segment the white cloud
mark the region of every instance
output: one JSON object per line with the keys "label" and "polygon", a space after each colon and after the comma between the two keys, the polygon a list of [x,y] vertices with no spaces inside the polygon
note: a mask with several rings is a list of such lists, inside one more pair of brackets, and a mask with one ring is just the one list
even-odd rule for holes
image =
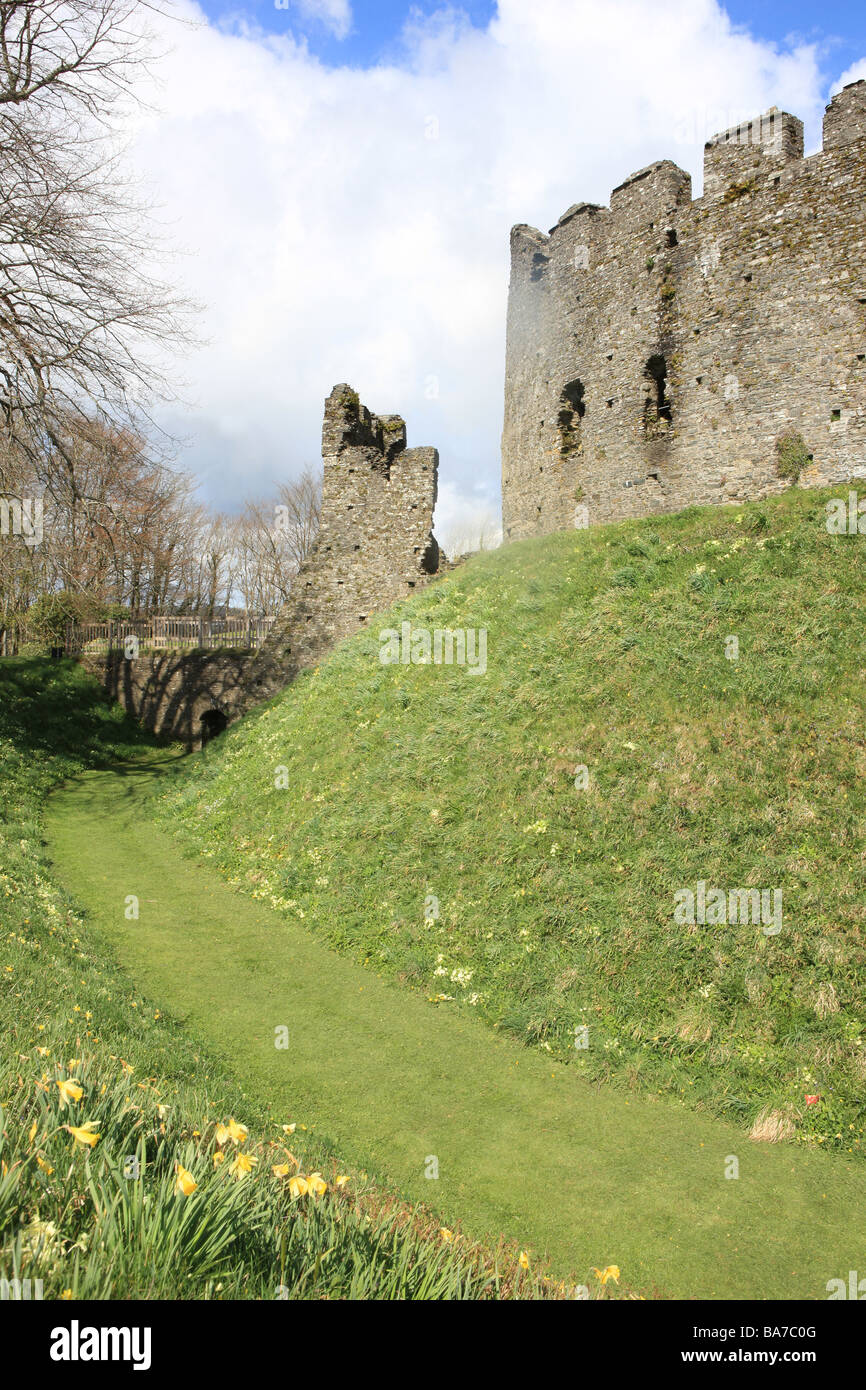
{"label": "white cloud", "polygon": [[[334,382],[349,381],[374,411],[399,411],[407,420],[410,444],[436,444],[441,451],[442,509],[450,525],[498,505],[509,228],[517,220],[547,228],[575,200],[608,201],[610,190],[628,174],[660,157],[671,157],[699,178],[703,140],[717,129],[775,104],[806,117],[814,132],[823,104],[816,54],[808,45],[784,52],[735,30],[714,0],[550,0],[501,0],[498,17],[485,32],[472,29],[455,11],[412,21],[396,61],[374,69],[326,68],[293,37],[222,33],[206,25],[170,30],[175,49],[159,63],[161,114],[139,115],[133,152],[187,257],[172,267],[190,293],[208,305],[203,325],[210,342],[181,365],[196,407],[169,422],[194,442],[184,461],[204,476],[207,496],[228,506],[318,457],[322,402]],[[336,24],[347,5],[324,3]]]}
{"label": "white cloud", "polygon": [[345,39],[351,30],[352,24],[352,13],[348,0],[274,0],[275,7],[280,10],[295,8],[304,16],[321,22],[339,39]]}
{"label": "white cloud", "polygon": [[855,62],[846,72],[844,72],[838,80],[832,84],[831,91],[834,95],[839,92],[846,86],[858,80],[866,80],[866,57]]}

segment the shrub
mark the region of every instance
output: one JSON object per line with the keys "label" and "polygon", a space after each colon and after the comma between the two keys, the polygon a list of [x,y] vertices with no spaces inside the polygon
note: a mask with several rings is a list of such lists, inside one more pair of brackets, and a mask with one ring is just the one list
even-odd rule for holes
{"label": "shrub", "polygon": [[786,432],[778,437],[775,444],[776,454],[776,469],[778,476],[796,483],[802,471],[811,462],[812,457],[802,436],[799,432],[791,430]]}

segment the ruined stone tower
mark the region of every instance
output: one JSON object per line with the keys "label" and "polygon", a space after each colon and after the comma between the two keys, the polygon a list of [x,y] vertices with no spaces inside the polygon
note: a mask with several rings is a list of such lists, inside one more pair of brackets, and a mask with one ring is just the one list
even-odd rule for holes
{"label": "ruined stone tower", "polygon": [[298,671],[319,661],[337,642],[361,628],[369,618],[424,584],[440,569],[440,551],[431,529],[437,494],[438,451],[431,447],[407,448],[405,422],[397,415],[373,416],[348,384],[335,385],[325,404],[322,441],[324,475],[319,535],[307,560],[302,565],[272,633],[251,667],[245,683],[250,700],[259,700],[283,687]]}
{"label": "ruined stone tower", "polygon": [[613,191],[609,208],[579,202],[565,213],[548,235],[522,224],[512,230],[502,467],[504,538],[511,539],[700,504],[761,497],[788,485],[779,475],[776,441],[784,435],[801,435],[807,460],[800,482],[812,485],[866,474],[866,82],[859,81],[834,96],[825,113],[822,152],[803,158],[803,123],[778,109],[723,132],[705,145],[704,196],[693,202],[689,175],[666,159],[636,173]]}
{"label": "ruined stone tower", "polygon": [[324,479],[319,534],[266,643],[257,652],[201,649],[148,654],[129,661],[119,649],[86,659],[112,696],[150,728],[196,748],[202,745],[206,726],[222,728],[288,685],[303,668],[317,664],[337,642],[358,630],[374,615],[426,583],[446,563],[431,532],[437,491],[438,452],[433,448],[406,449],[406,428],[400,416],[372,416],[349,385],[337,385],[326,400],[323,430]]}

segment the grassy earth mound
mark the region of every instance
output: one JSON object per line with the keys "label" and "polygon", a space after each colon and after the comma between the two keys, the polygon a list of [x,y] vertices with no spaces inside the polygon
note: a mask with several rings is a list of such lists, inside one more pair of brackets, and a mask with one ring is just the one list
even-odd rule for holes
{"label": "grassy earth mound", "polygon": [[[750,1128],[755,1138],[788,1138],[856,1155],[863,1147],[865,1058],[863,1005],[864,632],[864,541],[826,531],[825,503],[841,488],[790,492],[760,504],[704,509],[524,542],[476,558],[381,618],[188,764],[160,802],[163,822],[238,885],[369,968],[425,995],[436,1009],[467,1010],[594,1079],[628,1089],[669,1094]],[[487,629],[487,672],[437,663],[382,664],[380,633],[408,621],[414,629]],[[768,935],[761,922],[704,925],[674,920],[678,896],[701,883],[728,891],[745,887],[782,892],[782,930]]]}

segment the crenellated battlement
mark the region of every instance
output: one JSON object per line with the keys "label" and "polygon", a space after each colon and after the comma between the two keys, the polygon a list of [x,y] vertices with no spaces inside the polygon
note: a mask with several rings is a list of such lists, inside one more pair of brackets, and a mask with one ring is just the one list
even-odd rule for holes
{"label": "crenellated battlement", "polygon": [[819,482],[866,471],[866,82],[858,81],[833,97],[826,110],[822,151],[804,159],[802,121],[778,108],[716,134],[705,146],[703,196],[693,201],[689,174],[667,159],[632,174],[612,191],[609,207],[578,202],[546,234],[523,223],[512,230],[503,441],[503,514],[506,539],[566,528],[588,513],[590,523],[705,502],[763,495],[785,485],[778,475],[775,442],[785,430],[801,434],[810,456],[803,480]]}
{"label": "crenellated battlement", "polygon": [[730,128],[713,137],[704,147],[704,198],[722,197],[738,179],[761,177],[768,178],[789,164],[802,159],[804,150],[803,122],[789,113],[780,111],[774,107],[765,114]]}
{"label": "crenellated battlement", "polygon": [[849,84],[840,92],[834,95],[826,109],[823,124],[823,147],[824,151],[837,149],[851,142],[866,137],[866,81],[859,80]]}

